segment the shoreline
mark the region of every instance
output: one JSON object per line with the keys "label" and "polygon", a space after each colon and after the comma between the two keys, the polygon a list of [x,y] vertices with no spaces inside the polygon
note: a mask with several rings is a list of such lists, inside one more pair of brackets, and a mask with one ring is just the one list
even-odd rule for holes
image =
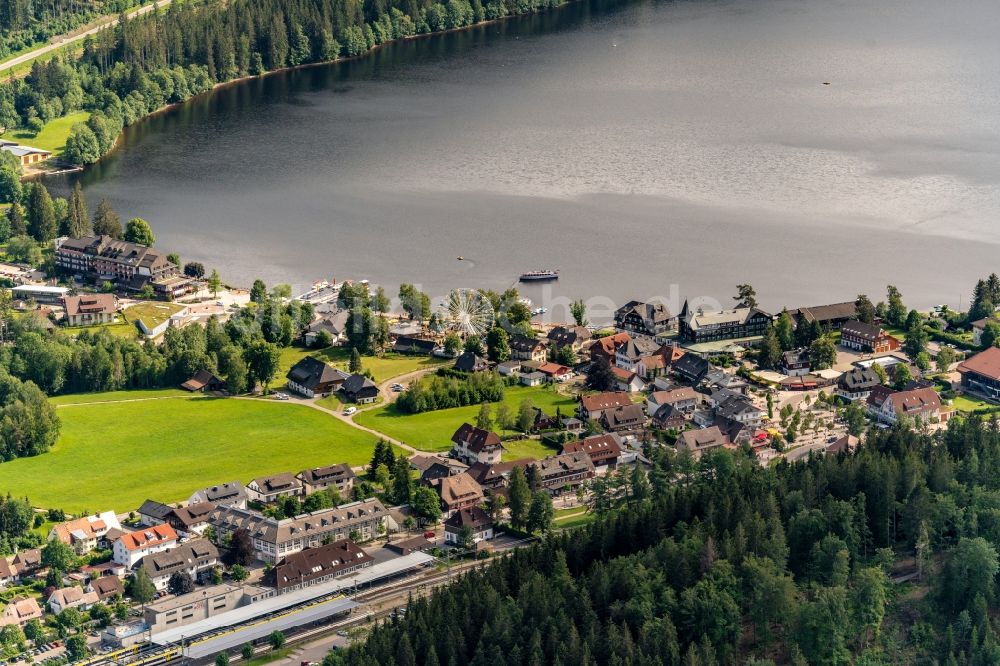
{"label": "shoreline", "polygon": [[204,97],[209,96],[224,88],[258,79],[262,80],[269,76],[359,60],[368,56],[387,46],[408,41],[428,38],[465,31],[522,17],[544,14],[549,11],[557,11],[567,6],[575,4],[583,0],[565,0],[558,5],[520,14],[513,14],[493,19],[489,19],[468,25],[393,39],[374,46],[362,53],[355,56],[339,57],[333,60],[313,62],[266,71],[259,74],[249,75],[216,83],[209,89],[178,102],[169,103],[146,114],[131,125],[122,128],[109,150],[93,163],[79,165],[59,160],[62,167],[55,171],[28,168],[22,173],[21,181],[26,182],[48,176],[63,175],[85,171],[90,167],[100,163],[119,149],[129,128],[134,127],[152,118]]}

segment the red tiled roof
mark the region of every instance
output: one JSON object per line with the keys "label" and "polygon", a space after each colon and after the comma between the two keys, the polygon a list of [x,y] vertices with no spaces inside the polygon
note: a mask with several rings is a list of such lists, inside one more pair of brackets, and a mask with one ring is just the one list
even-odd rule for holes
{"label": "red tiled roof", "polygon": [[612,374],[620,381],[628,382],[632,380],[632,378],[636,376],[636,373],[633,371],[618,367],[611,367]]}
{"label": "red tiled roof", "polygon": [[682,387],[674,389],[654,392],[649,396],[657,405],[667,404],[672,404],[678,402],[689,400],[697,400],[698,394],[690,387]]}
{"label": "red tiled roof", "polygon": [[538,367],[538,371],[548,375],[555,376],[566,374],[570,372],[570,368],[566,366],[550,362],[545,362]]}
{"label": "red tiled roof", "polygon": [[585,452],[589,455],[608,453],[614,457],[620,456],[621,450],[616,437],[610,434],[592,436],[584,439],[565,443],[561,452],[565,454]]}
{"label": "red tiled roof", "polygon": [[601,338],[596,341],[595,345],[598,345],[605,355],[610,356],[614,356],[617,347],[622,344],[626,343],[631,340],[631,336],[627,333],[623,332]]}
{"label": "red tiled roof", "polygon": [[936,391],[931,388],[923,388],[907,391],[902,391],[891,394],[889,397],[896,412],[902,414],[911,414],[937,411],[941,406],[940,399]]}
{"label": "red tiled roof", "polygon": [[162,524],[143,529],[143,530],[126,534],[121,537],[122,544],[127,550],[131,551],[168,541],[177,539],[177,535],[174,529],[168,524]]}
{"label": "red tiled roof", "polygon": [[995,380],[1000,381],[1000,348],[995,347],[991,347],[962,362],[958,366],[958,371],[961,373],[971,372]]}
{"label": "red tiled roof", "polygon": [[602,410],[617,407],[624,407],[633,404],[628,394],[624,392],[604,392],[602,393],[581,397],[581,404],[585,411],[589,411]]}

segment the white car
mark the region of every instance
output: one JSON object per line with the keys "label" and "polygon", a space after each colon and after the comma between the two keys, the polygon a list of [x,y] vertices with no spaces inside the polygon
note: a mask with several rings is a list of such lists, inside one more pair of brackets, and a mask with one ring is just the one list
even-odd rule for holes
{"label": "white car", "polygon": [[353,406],[348,406],[350,407],[345,408],[343,412],[344,415],[347,416],[353,415],[357,410],[357,408]]}

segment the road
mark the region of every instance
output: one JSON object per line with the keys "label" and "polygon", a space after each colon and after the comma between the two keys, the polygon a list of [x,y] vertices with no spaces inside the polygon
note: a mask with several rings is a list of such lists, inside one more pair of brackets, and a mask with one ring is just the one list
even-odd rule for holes
{"label": "road", "polygon": [[[405,386],[414,379],[428,373],[436,371],[438,368],[425,368],[391,378],[379,384],[379,390],[385,401],[381,403],[364,407],[352,415],[345,415],[341,409],[333,409],[317,404],[316,400],[299,396],[289,392],[287,402],[303,405],[325,413],[353,427],[385,440],[412,454],[426,455],[426,452],[422,451],[378,431],[355,422],[353,417],[364,411],[382,406],[395,400],[399,396],[388,388],[393,384],[398,383]],[[254,397],[242,397],[241,399],[270,401],[274,398]]]}
{"label": "road", "polygon": [[[89,36],[97,34],[100,30],[117,25],[119,18],[115,16],[109,16],[99,21],[96,25],[81,32],[68,37],[64,35],[57,36],[48,44],[11,59],[0,64],[0,72],[6,71],[19,65],[68,45],[82,40]],[[128,18],[133,18],[170,4],[171,0],[158,0],[157,2],[142,6],[127,12]]]}

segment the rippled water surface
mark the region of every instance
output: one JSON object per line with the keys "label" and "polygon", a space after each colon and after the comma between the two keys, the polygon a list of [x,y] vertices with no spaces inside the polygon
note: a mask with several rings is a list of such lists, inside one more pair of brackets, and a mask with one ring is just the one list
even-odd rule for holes
{"label": "rippled water surface", "polygon": [[[975,277],[1000,268],[1000,5],[994,1],[864,0],[707,0],[687,2],[580,3],[550,13],[387,47],[360,61],[281,74],[225,88],[129,129],[122,149],[81,176],[92,207],[104,196],[125,216],[140,215],[151,221],[161,246],[218,268],[231,280],[307,283],[320,278],[368,278],[394,288],[401,281],[417,282],[437,295],[454,286],[507,287],[523,269],[561,268],[553,294],[621,299],[659,294],[710,295],[727,301],[736,282],[752,281],[768,307],[795,306],[851,299],[861,290],[880,296],[886,282],[895,282],[914,305],[966,303]],[[541,286],[527,291],[539,301]]]}

